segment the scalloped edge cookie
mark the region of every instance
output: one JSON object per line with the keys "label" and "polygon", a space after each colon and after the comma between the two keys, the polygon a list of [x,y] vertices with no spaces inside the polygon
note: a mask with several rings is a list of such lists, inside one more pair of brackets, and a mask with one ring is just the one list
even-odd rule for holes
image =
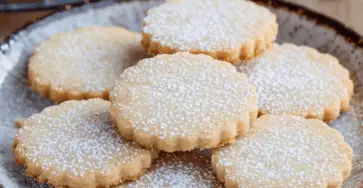
{"label": "scalloped edge cookie", "polygon": [[[316,133],[314,136],[319,138],[323,137],[332,144],[332,140],[336,141],[333,146],[340,152],[344,152],[345,156],[338,161],[334,161],[335,169],[340,171],[333,174],[333,177],[326,175],[327,177],[318,178],[311,180],[310,177],[306,177],[301,174],[296,174],[292,179],[286,178],[289,174],[277,168],[292,167],[290,166],[281,166],[284,162],[280,163],[276,161],[277,164],[273,163],[260,163],[258,157],[248,156],[253,161],[249,161],[250,163],[254,162],[257,173],[263,170],[267,170],[273,168],[275,172],[280,170],[284,177],[276,179],[275,174],[270,174],[269,177],[261,176],[261,174],[245,174],[240,172],[246,169],[239,169],[240,171],[233,167],[239,158],[235,157],[242,148],[238,147],[238,141],[230,145],[219,148],[213,149],[212,160],[212,167],[220,181],[222,181],[227,188],[243,186],[249,187],[257,184],[261,187],[272,187],[276,186],[281,187],[302,187],[322,187],[337,188],[341,187],[343,183],[350,175],[352,168],[353,151],[349,144],[344,141],[344,137],[339,131],[329,127],[328,125],[321,121],[316,119],[305,119],[299,116],[287,115],[264,115],[259,118],[251,125],[250,132],[246,133],[246,138],[242,137],[237,138],[242,142],[244,146],[250,144],[256,145],[257,152],[261,150],[266,153],[273,149],[273,146],[256,141],[257,139],[266,137],[269,133],[271,138],[268,143],[274,143],[270,141],[275,139],[278,134],[285,131],[284,126],[289,127],[289,124],[280,121],[304,121],[310,125],[300,129],[308,128],[315,129]],[[272,155],[273,159],[283,161],[283,158],[289,158],[292,152],[299,152],[295,150],[289,150],[289,146],[283,147],[277,146],[287,150],[279,160],[278,156]],[[301,139],[301,144],[311,150],[316,149],[306,143]],[[267,155],[261,156],[265,161],[271,159]],[[315,175],[321,173],[318,168],[314,170]],[[313,162],[320,163],[321,158]],[[295,163],[297,169],[299,169],[299,163]],[[274,128],[270,129],[271,124],[275,124]],[[284,132],[281,137],[288,137]],[[331,176],[331,169],[323,169],[329,171]],[[242,155],[248,155],[245,151]],[[309,179],[298,179],[303,177]],[[254,136],[254,140],[249,138]],[[340,155],[337,152],[333,154]],[[267,165],[276,165],[273,167]],[[297,124],[293,126],[299,127]],[[295,149],[299,146],[294,146]],[[237,151],[232,151],[233,148]],[[318,145],[321,143],[315,143]]]}
{"label": "scalloped edge cookie", "polygon": [[[278,31],[278,25],[276,19],[276,15],[271,13],[271,17],[266,19],[271,19],[271,23],[262,34],[253,38],[246,39],[238,48],[221,49],[211,50],[205,50],[197,48],[191,48],[188,50],[177,49],[179,48],[174,45],[170,44],[163,44],[153,38],[153,34],[142,30],[142,44],[149,55],[153,56],[159,54],[172,54],[178,52],[187,52],[195,54],[205,54],[211,56],[216,59],[226,61],[234,64],[238,64],[242,61],[253,59],[261,54],[273,44],[276,39]],[[143,25],[144,29],[148,24],[148,23],[144,21]],[[261,6],[262,9],[266,7]],[[150,14],[151,10],[147,12]],[[255,4],[259,7],[260,5]]]}
{"label": "scalloped edge cookie", "polygon": [[[44,70],[38,70],[34,64],[36,64],[38,60],[37,56],[41,53],[35,50],[33,54],[29,60],[28,75],[28,81],[30,88],[38,93],[43,97],[47,97],[56,103],[60,103],[69,100],[78,100],[94,98],[100,98],[105,100],[109,100],[109,93],[112,88],[98,89],[87,91],[81,88],[76,87],[74,88],[64,88],[64,86],[60,86],[52,85],[49,80],[45,80],[41,78],[41,72]],[[90,31],[94,31],[109,32],[116,38],[117,38],[121,41],[123,40],[119,37],[122,35],[126,37],[123,38],[129,38],[125,42],[124,46],[130,45],[130,49],[141,40],[141,34],[132,32],[120,27],[110,26],[90,26],[86,27],[78,28],[69,32],[60,33],[49,38],[42,42],[40,46],[43,44],[47,44],[53,42],[59,38],[65,36],[72,35],[73,33],[77,33]],[[139,58],[135,47],[135,57],[131,58]],[[136,47],[139,48],[141,53],[142,49],[141,45]],[[127,66],[132,65],[131,59]],[[119,63],[125,63],[124,61]],[[143,58],[146,54],[142,56]]]}
{"label": "scalloped edge cookie", "polygon": [[[135,141],[142,146],[148,148],[155,148],[166,152],[185,151],[189,151],[198,148],[203,149],[219,147],[225,144],[233,142],[236,136],[244,134],[248,129],[250,123],[254,121],[257,117],[258,110],[257,105],[257,100],[255,94],[255,88],[249,84],[245,85],[248,87],[249,94],[245,93],[246,97],[246,112],[240,115],[233,120],[231,119],[227,122],[223,121],[223,127],[215,128],[218,132],[217,136],[209,136],[203,135],[199,130],[199,135],[187,136],[182,134],[178,135],[171,133],[167,136],[162,136],[149,133],[154,130],[145,131],[140,129],[139,125],[133,125],[123,111],[121,110],[123,103],[128,104],[127,99],[132,99],[131,95],[125,93],[130,93],[127,88],[123,88],[122,82],[126,82],[127,87],[131,87],[132,89],[134,83],[129,83],[124,80],[123,76],[121,76],[124,81],[116,83],[116,84],[110,95],[111,106],[110,109],[111,118],[118,126],[120,134],[124,137]],[[244,75],[235,71],[233,65],[216,60],[209,56],[201,54],[197,55],[184,52],[180,52],[175,54],[169,55],[164,54],[156,56],[156,57],[139,61],[137,65],[126,70],[125,70],[124,74],[135,70],[135,73],[139,73],[139,69],[143,70],[147,63],[150,64],[157,63],[151,61],[160,61],[162,65],[163,63],[171,60],[168,58],[180,58],[179,62],[174,62],[175,66],[178,66],[178,63],[189,62],[185,60],[189,58],[192,60],[201,61],[205,61],[225,72],[225,74],[239,74],[240,79],[247,79]],[[143,85],[136,82],[135,86]],[[196,70],[201,67],[196,66]],[[155,70],[161,69],[159,67]],[[172,59],[173,62],[176,59]],[[158,74],[154,72],[152,74]],[[145,82],[150,84],[148,81]]]}
{"label": "scalloped edge cookie", "polygon": [[[315,61],[324,65],[325,63],[327,67],[331,67],[329,73],[333,76],[340,80],[343,86],[346,90],[348,94],[338,100],[331,102],[328,105],[322,106],[318,109],[312,110],[304,110],[304,112],[297,111],[293,112],[297,109],[290,109],[290,112],[292,115],[296,115],[310,119],[317,119],[322,120],[329,123],[338,118],[341,113],[350,110],[350,101],[354,93],[354,83],[350,78],[350,74],[348,70],[342,66],[337,58],[327,53],[322,53],[315,49],[311,47],[305,46],[298,46],[294,44],[288,43],[282,44],[274,44],[266,53],[270,53],[274,52],[274,56],[276,52],[273,51],[277,50],[283,51],[291,49],[295,52],[299,50],[304,52],[311,58]],[[246,64],[241,64],[239,69],[242,70],[254,63],[259,63],[259,58],[268,58],[271,56],[267,56],[263,55],[251,61]],[[265,114],[275,114],[263,106],[259,107],[258,117]],[[248,79],[253,79],[250,75]],[[276,58],[275,56],[270,58]],[[242,72],[246,74],[243,70]],[[265,95],[270,95],[269,93]],[[255,86],[258,88],[258,85]],[[290,113],[285,112],[286,114]],[[263,94],[259,94],[260,96]]]}
{"label": "scalloped edge cookie", "polygon": [[[102,187],[111,187],[128,181],[138,179],[150,167],[152,162],[158,155],[158,150],[148,150],[141,148],[139,148],[145,151],[140,151],[139,155],[133,160],[126,163],[121,163],[120,166],[113,166],[110,173],[102,173],[102,169],[87,171],[85,171],[83,175],[76,175],[68,169],[68,171],[63,171],[58,168],[52,168],[51,164],[46,164],[46,166],[42,166],[43,163],[39,163],[39,161],[35,161],[26,156],[27,147],[23,143],[18,134],[14,138],[12,149],[16,163],[25,167],[26,175],[32,177],[40,183],[47,183],[59,188],[68,187],[86,188],[87,187],[91,188]],[[42,112],[33,115],[28,118],[33,118],[32,122],[34,123],[34,119],[48,114],[54,115],[56,110],[62,107],[67,108],[71,105],[84,103],[88,103],[91,105],[109,105],[109,101],[105,101],[102,99],[95,98],[97,99],[82,100],[78,101],[73,100],[67,101],[61,104],[45,108]],[[28,124],[30,119],[24,120],[24,127],[20,128],[20,131],[25,128],[31,133],[32,124]],[[105,112],[107,114],[107,108]],[[63,143],[59,143],[61,146]],[[130,141],[124,140],[128,142]],[[39,148],[39,152],[41,152]]]}
{"label": "scalloped edge cookie", "polygon": [[225,186],[221,183],[213,171],[211,164],[211,154],[205,151],[194,150],[189,152],[181,152],[167,153],[163,152],[159,154],[158,158],[154,161],[150,168],[137,180],[123,185],[119,188],[137,188],[142,187],[159,188],[163,187],[174,188],[185,188],[189,187],[212,188],[221,188]]}

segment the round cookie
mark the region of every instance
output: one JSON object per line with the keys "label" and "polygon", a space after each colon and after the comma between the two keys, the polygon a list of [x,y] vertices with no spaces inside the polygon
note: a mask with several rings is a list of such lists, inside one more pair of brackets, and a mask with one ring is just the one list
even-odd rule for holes
{"label": "round cookie", "polygon": [[85,101],[68,101],[56,106],[48,107],[40,113],[32,116],[24,122],[24,126],[19,131],[14,140],[13,151],[15,156],[16,162],[26,167],[27,174],[34,177],[40,182],[46,182],[56,187],[86,187],[90,188],[103,187],[109,187],[120,183],[124,181],[136,179],[145,169],[150,167],[152,158],[155,153],[138,147],[135,144],[120,137],[114,125],[110,122],[108,110],[110,103],[101,99],[92,99]]}
{"label": "round cookie", "polygon": [[174,53],[180,51],[201,54],[206,54],[218,59],[228,61],[233,63],[252,58],[264,51],[271,44],[275,41],[278,28],[275,15],[271,13],[268,9],[249,1],[233,0],[172,0],[148,11],[148,14],[143,23],[144,25],[142,30],[143,36],[142,43],[147,52],[152,55],[155,54]]}
{"label": "round cookie", "polygon": [[349,103],[353,93],[353,83],[350,79],[348,70],[342,67],[336,58],[328,54],[323,54],[312,48],[290,44],[282,44],[284,45],[275,44],[261,56],[247,63],[240,66],[241,73],[247,73],[250,83],[256,87],[258,95],[259,114],[291,114],[309,118],[314,118],[329,122],[337,118],[341,112],[349,110]]}
{"label": "round cookie", "polygon": [[263,188],[272,187],[341,187],[343,181],[349,176],[352,166],[352,149],[344,140],[342,134],[331,128],[326,124],[319,120],[313,119],[305,119],[299,116],[285,115],[264,115],[255,121],[251,126],[250,131],[243,136],[238,138],[235,143],[225,147],[219,148],[213,151],[212,162],[212,166],[218,177],[224,183],[227,188],[232,187],[259,187]]}
{"label": "round cookie", "polygon": [[156,188],[164,187],[173,188],[185,188],[189,187],[210,188],[222,188],[223,186],[221,182],[217,178],[214,174],[211,165],[210,156],[203,155],[201,152],[189,152],[181,153],[178,152],[174,153],[164,153],[160,154],[157,160],[153,164],[148,171],[137,180],[124,185],[120,188],[137,188],[141,187]]}
{"label": "round cookie", "polygon": [[108,99],[109,92],[113,86],[115,80],[122,72],[126,68],[134,64],[139,60],[144,58],[146,54],[140,44],[141,38],[140,34],[130,32],[122,28],[114,27],[104,27],[94,26],[77,29],[67,33],[63,33],[56,35],[41,43],[29,61],[28,76],[31,88],[42,95],[47,97],[56,102],[61,102],[74,99],[75,100],[93,98],[99,98]]}
{"label": "round cookie", "polygon": [[110,110],[111,116],[117,123],[120,132],[124,137],[134,140],[141,145],[148,148],[156,147],[161,150],[169,152],[191,150],[197,148],[212,148],[233,141],[235,137],[247,131],[251,119],[255,119],[257,115],[257,108],[255,92],[255,88],[249,85],[247,77],[237,72],[235,67],[230,64],[215,60],[206,55],[195,55],[187,53],[178,53],[171,55],[159,55],[153,58],[141,60],[137,65],[125,70],[110,94],[111,106]]}

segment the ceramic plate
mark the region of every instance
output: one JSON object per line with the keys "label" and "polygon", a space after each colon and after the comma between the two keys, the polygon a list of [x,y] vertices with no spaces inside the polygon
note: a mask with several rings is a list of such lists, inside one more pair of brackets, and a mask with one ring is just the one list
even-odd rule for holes
{"label": "ceramic plate", "polygon": [[[22,119],[40,111],[44,108],[53,104],[49,99],[42,98],[36,93],[29,89],[27,85],[27,61],[36,46],[43,40],[58,33],[70,31],[74,28],[91,25],[118,25],[136,31],[141,31],[141,21],[145,15],[146,10],[161,3],[161,1],[137,1],[129,2],[104,1],[88,4],[50,15],[34,23],[12,35],[7,41],[0,46],[0,185],[7,188],[28,187],[38,188],[49,186],[45,184],[40,184],[31,178],[26,177],[24,169],[15,163],[12,152],[12,142],[17,130],[14,124],[14,120]],[[352,188],[357,186],[363,174],[363,130],[362,126],[363,108],[363,40],[359,35],[336,21],[296,5],[277,0],[271,1],[253,0],[268,7],[278,16],[279,28],[278,43],[289,42],[313,47],[324,53],[329,53],[337,57],[343,66],[350,70],[351,76],[355,84],[355,93],[351,104],[353,109],[343,114],[329,125],[343,133],[347,142],[353,147],[354,153],[352,174],[348,180],[344,183],[343,187]]]}

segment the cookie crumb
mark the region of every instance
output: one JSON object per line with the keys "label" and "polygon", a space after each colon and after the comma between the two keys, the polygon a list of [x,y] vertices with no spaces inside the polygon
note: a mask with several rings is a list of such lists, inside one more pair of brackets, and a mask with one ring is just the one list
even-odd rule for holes
{"label": "cookie crumb", "polygon": [[18,129],[19,128],[23,127],[24,123],[24,119],[17,119],[15,120],[14,121],[15,125]]}

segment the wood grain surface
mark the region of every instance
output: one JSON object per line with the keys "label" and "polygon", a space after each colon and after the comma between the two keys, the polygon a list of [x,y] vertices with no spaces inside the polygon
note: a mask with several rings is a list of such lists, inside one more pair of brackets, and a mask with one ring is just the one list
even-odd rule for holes
{"label": "wood grain surface", "polygon": [[36,19],[51,13],[51,11],[37,11],[33,12],[29,12],[9,13],[0,13],[0,41],[4,40],[6,37],[19,28],[20,28],[25,24],[29,23],[30,22],[34,22]]}
{"label": "wood grain surface", "polygon": [[[296,3],[307,7],[317,12],[322,13],[340,21],[349,27],[357,31],[363,36],[363,0],[285,0],[287,1]],[[2,40],[9,35],[18,28],[19,28],[28,22],[34,21],[38,18],[50,13],[52,11],[37,11],[35,12],[6,13],[0,13],[0,40]]]}

